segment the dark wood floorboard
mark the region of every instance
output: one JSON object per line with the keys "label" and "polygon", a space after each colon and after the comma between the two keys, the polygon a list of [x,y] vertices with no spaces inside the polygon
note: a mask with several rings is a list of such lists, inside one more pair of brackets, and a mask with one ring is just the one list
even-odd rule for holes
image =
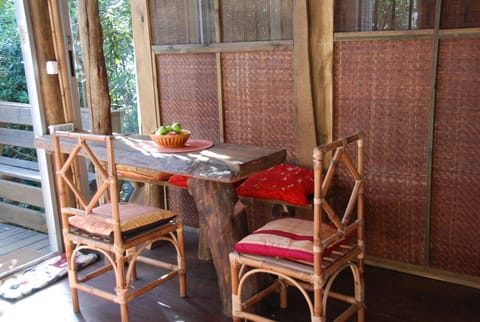
{"label": "dark wood floorboard", "polygon": [[0,222],[0,256],[13,252],[22,248],[27,248],[43,252],[47,254],[50,250],[48,235],[45,233],[38,232],[28,229],[5,223]]}
{"label": "dark wood floorboard", "polygon": [[[382,269],[366,266],[366,317],[368,322],[403,322],[407,321],[430,322],[468,322],[480,320],[480,290]],[[187,279],[188,297],[183,299],[178,296],[178,284],[176,278],[137,299],[129,304],[130,322],[165,321],[222,322],[231,320],[222,314],[215,273],[211,262],[197,260],[197,234],[189,229],[186,233],[187,267]],[[121,320],[118,305],[96,297],[80,292],[81,314],[73,314],[67,279],[63,279],[55,284],[15,303],[0,300],[0,321],[10,322],[23,321],[83,321],[108,322]],[[307,307],[295,289],[290,289],[289,309],[285,310],[276,309],[277,301],[269,300],[266,305],[270,316],[281,321],[309,321]],[[341,289],[345,288],[350,289],[349,276],[341,275],[335,285]],[[151,251],[154,257],[163,252],[167,256],[172,256],[172,252],[164,245]],[[140,276],[153,276],[154,270],[142,271],[140,266]],[[337,308],[333,302],[329,308],[329,313],[334,313]],[[102,285],[107,285],[106,279],[101,281]]]}

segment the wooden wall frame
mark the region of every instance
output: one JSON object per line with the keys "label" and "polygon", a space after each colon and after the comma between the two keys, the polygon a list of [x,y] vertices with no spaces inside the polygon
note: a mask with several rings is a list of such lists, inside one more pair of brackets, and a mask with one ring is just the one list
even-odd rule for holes
{"label": "wooden wall frame", "polygon": [[[228,51],[275,50],[294,50],[297,118],[295,121],[302,130],[297,133],[297,163],[303,165],[310,165],[312,149],[319,143],[329,141],[332,136],[332,112],[333,108],[332,97],[333,33],[333,0],[324,1],[300,0],[294,0],[294,39],[283,41],[266,41],[225,43],[220,42],[222,33],[220,25],[219,1],[215,0],[215,23],[217,43],[205,44],[153,46],[151,42],[149,4],[147,0],[131,1],[133,30],[137,68],[140,126],[141,133],[145,134],[160,125],[161,119],[156,81],[155,55],[167,53],[216,53],[217,59],[218,75],[221,75],[221,54]],[[219,80],[218,100],[221,140],[224,140],[223,108],[222,104],[221,81],[221,76]]]}

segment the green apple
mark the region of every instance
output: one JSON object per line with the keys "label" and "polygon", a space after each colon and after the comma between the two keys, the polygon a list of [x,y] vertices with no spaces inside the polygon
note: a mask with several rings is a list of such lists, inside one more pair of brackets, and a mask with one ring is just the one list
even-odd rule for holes
{"label": "green apple", "polygon": [[182,132],[182,127],[180,123],[179,123],[176,122],[171,125],[171,130],[177,133],[177,134],[181,134]]}
{"label": "green apple", "polygon": [[170,132],[171,131],[171,127],[169,126],[163,126],[163,125],[159,127],[156,133],[156,135],[164,135]]}

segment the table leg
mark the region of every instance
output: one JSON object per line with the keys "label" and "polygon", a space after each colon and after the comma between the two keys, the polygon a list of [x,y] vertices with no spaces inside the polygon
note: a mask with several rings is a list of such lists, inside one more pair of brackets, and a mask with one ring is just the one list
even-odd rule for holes
{"label": "table leg", "polygon": [[246,219],[244,215],[234,216],[234,207],[238,197],[232,184],[204,180],[193,178],[189,179],[189,188],[197,207],[199,215],[199,225],[204,228],[208,236],[208,242],[213,263],[216,270],[223,310],[225,315],[231,316],[231,284],[229,254],[233,249],[235,243],[248,233],[247,228]]}

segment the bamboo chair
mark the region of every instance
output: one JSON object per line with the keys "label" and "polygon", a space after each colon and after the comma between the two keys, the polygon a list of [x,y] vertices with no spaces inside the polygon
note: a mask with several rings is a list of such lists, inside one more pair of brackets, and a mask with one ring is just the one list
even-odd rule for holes
{"label": "bamboo chair", "polygon": [[[362,133],[324,145],[316,147],[313,152],[314,180],[315,184],[313,212],[313,220],[297,218],[282,218],[269,222],[238,242],[230,255],[232,286],[232,312],[233,320],[272,321],[249,309],[254,305],[273,292],[280,290],[280,308],[287,308],[286,286],[296,286],[305,299],[310,311],[311,321],[322,322],[326,321],[327,302],[329,298],[340,301],[344,310],[335,321],[344,321],[357,314],[357,321],[364,322],[364,279],[363,275],[364,241],[363,135]],[[353,275],[353,290],[344,294],[332,290],[332,285],[338,275],[348,267]],[[251,277],[266,273],[274,277],[273,283],[253,294],[244,295],[251,286],[245,287],[249,281],[258,280]],[[332,187],[345,187],[347,182],[348,189],[342,189],[342,193],[333,191]],[[338,206],[337,199],[343,200],[342,205]],[[329,161],[324,174],[324,163]]]}
{"label": "bamboo chair", "polygon": [[[128,322],[128,302],[177,276],[179,277],[180,297],[186,297],[186,288],[183,221],[168,210],[119,201],[119,194],[112,136],[60,131],[53,130],[54,149],[57,181],[58,197],[61,209],[62,227],[66,254],[68,262],[68,274],[74,311],[79,312],[78,290],[83,291],[120,304],[121,318],[123,322]],[[91,196],[85,196],[79,186],[80,179],[75,170],[79,155],[86,158],[96,167],[98,190]],[[77,273],[75,266],[75,255],[82,251],[93,251],[102,253],[105,257],[105,266],[82,276]],[[159,240],[167,241],[172,244],[176,251],[176,264],[162,260],[144,256],[142,252],[154,242]],[[136,267],[138,262],[159,267],[159,277],[153,280],[132,285],[136,277]],[[94,278],[113,270],[115,280],[110,290],[101,289]],[[61,145],[67,143],[74,147],[68,156],[61,155]],[[99,160],[99,146],[103,146],[108,162],[103,162]],[[105,199],[105,203],[100,202]]]}

